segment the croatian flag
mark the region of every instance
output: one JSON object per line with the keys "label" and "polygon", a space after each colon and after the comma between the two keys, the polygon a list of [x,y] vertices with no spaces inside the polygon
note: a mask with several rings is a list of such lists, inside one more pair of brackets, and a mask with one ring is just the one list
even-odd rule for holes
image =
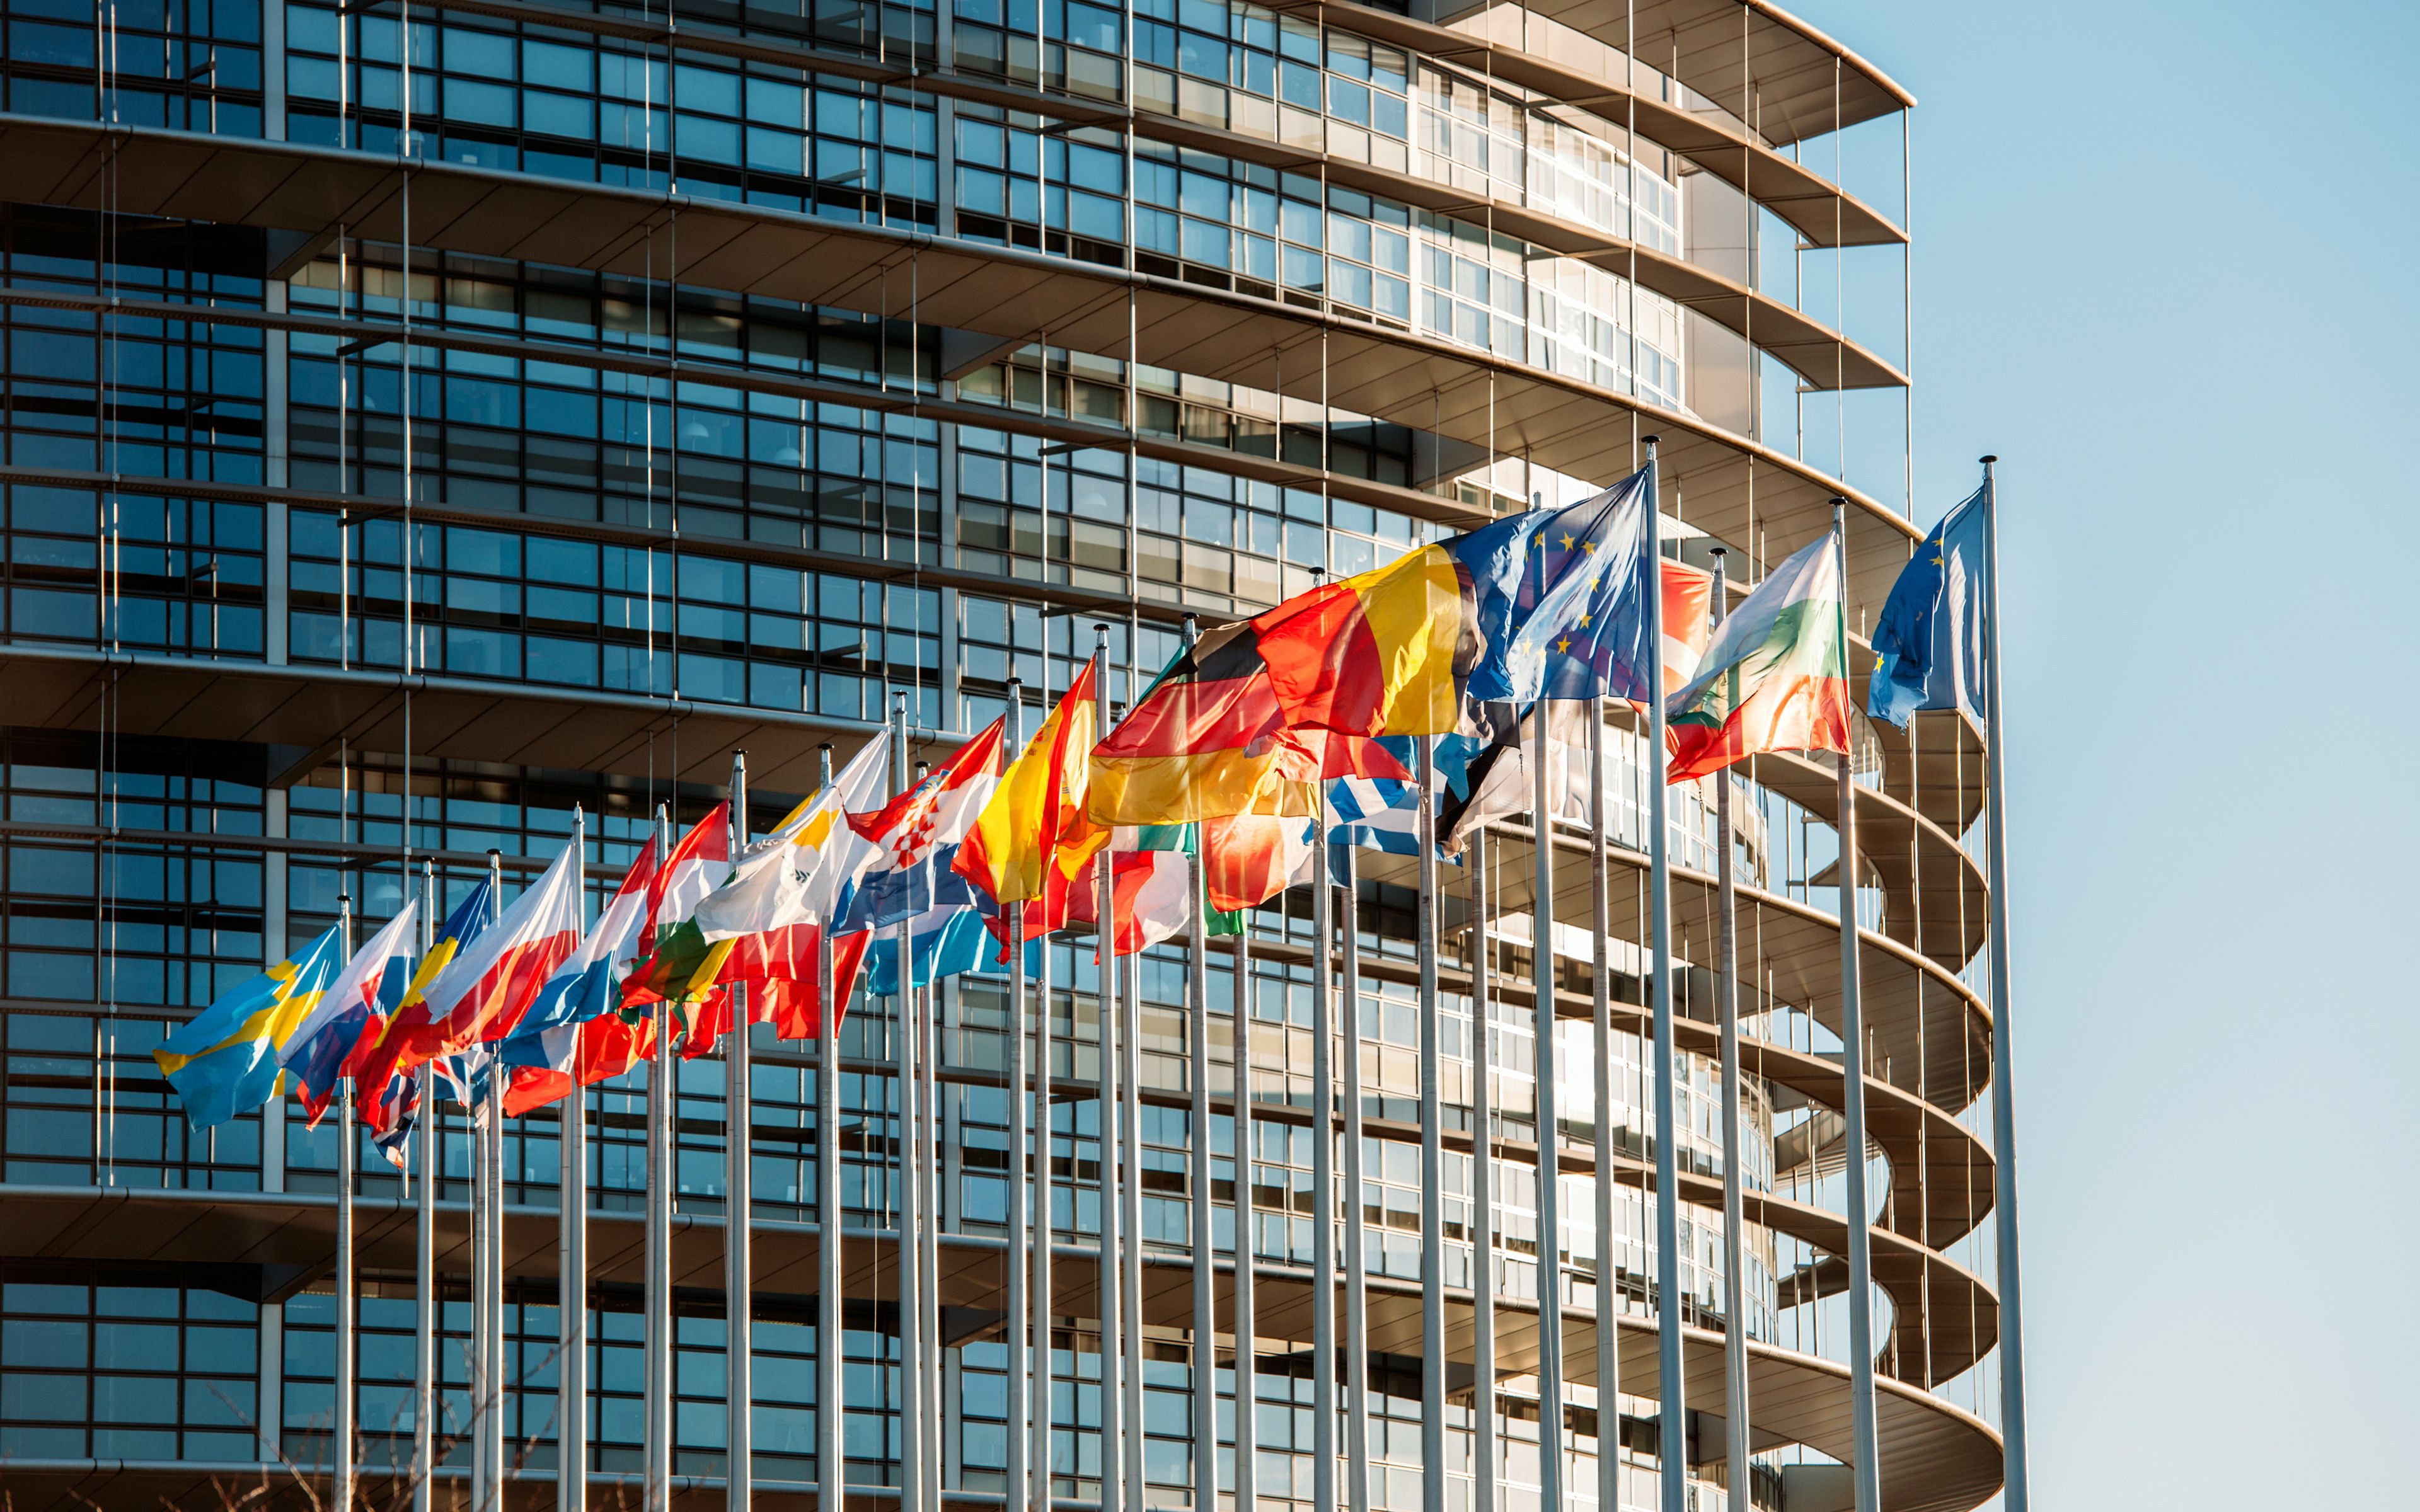
{"label": "croatian flag", "polygon": [[878,852],[861,875],[833,932],[838,936],[901,923],[940,906],[971,907],[970,894],[950,887],[957,848],[998,787],[1003,765],[1003,719],[996,719],[938,769],[873,813],[845,815],[851,830]]}
{"label": "croatian flag", "polygon": [[505,1096],[508,1114],[554,1101],[569,1091],[582,1026],[619,1007],[622,982],[648,944],[649,900],[659,891],[658,841],[650,840],[577,951],[546,980],[511,1035],[497,1049],[513,1076]]}
{"label": "croatian flag", "polygon": [[418,917],[415,899],[360,949],[318,1000],[279,1054],[280,1066],[302,1083],[304,1106],[314,1127],[335,1094],[344,1065],[382,1011],[400,998],[409,975],[409,954]]}

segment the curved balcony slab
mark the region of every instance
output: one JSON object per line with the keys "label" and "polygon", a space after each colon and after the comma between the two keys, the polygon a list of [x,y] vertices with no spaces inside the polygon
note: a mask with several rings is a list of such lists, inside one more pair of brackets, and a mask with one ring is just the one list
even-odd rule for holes
{"label": "curved balcony slab", "polygon": [[0,116],[0,195],[14,199],[329,234],[398,239],[403,183],[412,184],[414,244],[649,278],[673,273],[687,284],[950,326],[1016,343],[1041,341],[1271,390],[1533,460],[1571,477],[1609,480],[1634,470],[1643,456],[1635,438],[1661,433],[1663,478],[1692,523],[1722,538],[1792,543],[1822,533],[1837,496],[1850,500],[1850,594],[1854,606],[1878,609],[1917,533],[1904,518],[1794,458],[1694,417],[1479,351],[1356,317],[1030,254],[682,195],[565,184],[438,163],[391,164],[358,154],[158,131]]}
{"label": "curved balcony slab", "polygon": [[[1279,8],[1292,12],[1325,11],[1330,24],[1593,114],[1692,161],[1773,211],[1813,247],[1904,243],[1907,234],[1880,212],[1723,114],[1686,108],[1664,98],[1659,85],[1637,90],[1605,69],[1523,46],[1519,10],[1495,6],[1443,26],[1342,0],[1292,0]],[[1153,139],[1174,140],[1193,123],[1092,97],[1054,91],[950,68],[925,68],[791,39],[761,27],[730,28],[717,18],[683,16],[677,30],[651,17],[580,11],[530,0],[435,0],[428,8],[800,69],[1071,121],[1133,130]]]}
{"label": "curved balcony slab", "polygon": [[[1914,97],[1844,45],[1764,0],[1527,0],[1523,8],[1622,49],[1739,118],[1754,121],[1766,141],[1786,143],[1830,132],[1914,106]],[[1450,25],[1463,17],[1497,8],[1483,0],[1448,0],[1436,9],[1437,20]]]}
{"label": "curved balcony slab", "polygon": [[[323,1268],[333,1263],[335,1214],[333,1196],[47,1188],[11,1189],[12,1214],[21,1217],[0,1240],[0,1256],[171,1264],[202,1252],[244,1260]],[[1885,1376],[1876,1382],[1877,1436],[1885,1506],[1892,1512],[1966,1512],[1999,1485],[1999,1442],[1986,1425],[1933,1396]],[[1750,1342],[1750,1423],[1760,1449],[1795,1442],[1843,1458],[1852,1442],[1847,1368],[1834,1362]],[[999,1327],[1003,1243],[947,1234],[940,1244],[939,1302],[945,1337],[974,1338]],[[814,1296],[817,1242],[812,1225],[757,1223],[755,1245],[758,1299]],[[1264,1349],[1279,1340],[1309,1344],[1315,1299],[1302,1269],[1257,1264],[1255,1323]],[[355,1250],[365,1272],[411,1273],[414,1212],[401,1201],[364,1198],[357,1200]],[[1373,1277],[1368,1289],[1371,1349],[1417,1359],[1428,1350],[1418,1284]],[[592,1285],[632,1287],[640,1281],[644,1228],[637,1214],[593,1213],[588,1226]],[[504,1224],[506,1273],[541,1278],[556,1274],[558,1222],[551,1209],[509,1208]],[[670,1263],[675,1286],[721,1290],[721,1220],[675,1213]],[[1145,1256],[1142,1324],[1185,1328],[1191,1320],[1191,1262],[1182,1256]],[[849,1295],[878,1299],[895,1296],[896,1233],[868,1231],[845,1236]],[[1725,1409],[1721,1335],[1690,1327],[1683,1335],[1689,1401],[1702,1412]],[[1097,1285],[1097,1250],[1063,1244],[1054,1248],[1054,1304],[1065,1316],[1087,1318]],[[1535,1304],[1498,1299],[1496,1365],[1508,1377],[1536,1368]],[[1651,1396],[1656,1393],[1655,1324],[1626,1315],[1619,1319],[1621,1391]],[[1564,1348],[1568,1378],[1576,1385],[1596,1384],[1594,1315],[1567,1307]],[[458,1273],[468,1266],[468,1213],[460,1204],[440,1205],[437,1240],[440,1269]],[[1450,1367],[1473,1364],[1469,1291],[1448,1288],[1449,1321],[1442,1346]],[[1215,1316],[1232,1327],[1232,1267],[1219,1264]]]}
{"label": "curved balcony slab", "polygon": [[[1879,877],[1885,895],[1885,933],[1935,959],[1952,972],[1962,968],[1982,948],[1987,933],[1990,893],[1975,858],[1932,819],[1889,792],[1854,783],[1860,858]],[[1836,769],[1797,752],[1777,752],[1751,758],[1752,779],[1795,802],[1817,817],[1838,825]]]}

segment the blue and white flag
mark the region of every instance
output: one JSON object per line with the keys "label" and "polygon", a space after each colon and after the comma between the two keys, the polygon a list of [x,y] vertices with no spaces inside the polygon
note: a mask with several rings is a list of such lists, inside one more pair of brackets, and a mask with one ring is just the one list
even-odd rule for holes
{"label": "blue and white flag", "polygon": [[305,1016],[279,1054],[279,1064],[302,1083],[306,1105],[317,1113],[334,1095],[346,1059],[350,1057],[374,1018],[392,1011],[401,999],[410,979],[409,960],[418,919],[418,900],[408,900],[402,910],[356,952]]}
{"label": "blue and white flag", "polygon": [[1980,727],[1984,719],[1986,667],[1982,643],[1989,500],[1983,488],[1946,514],[1902,570],[1886,600],[1870,639],[1878,658],[1869,687],[1868,715],[1903,728],[1916,712],[1955,709]]}

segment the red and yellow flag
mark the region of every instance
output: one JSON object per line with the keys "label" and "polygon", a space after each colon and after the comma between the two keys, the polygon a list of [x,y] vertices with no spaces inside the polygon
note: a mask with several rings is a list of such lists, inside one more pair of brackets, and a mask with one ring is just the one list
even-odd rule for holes
{"label": "red and yellow flag", "polygon": [[1023,751],[1007,769],[961,842],[952,869],[1004,904],[1044,897],[1054,867],[1063,877],[1072,876],[1110,839],[1107,828],[1094,825],[1085,813],[1092,778],[1089,753],[1097,736],[1097,657],[1088,661]]}

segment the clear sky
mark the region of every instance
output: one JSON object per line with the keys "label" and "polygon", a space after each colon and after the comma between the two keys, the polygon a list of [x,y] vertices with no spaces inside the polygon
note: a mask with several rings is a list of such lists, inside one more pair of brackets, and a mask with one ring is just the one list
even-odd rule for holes
{"label": "clear sky", "polygon": [[2420,67],[2420,8],[2407,4],[1944,4],[1939,0],[1782,0],[1897,78],[1914,94],[1916,493],[1925,521],[1971,487],[1978,453],[2001,455],[2021,1148],[2036,1500],[2040,1508],[2413,1507],[2408,1449],[2420,1411],[2420,1186],[2411,1156],[2420,995],[2413,983],[2415,804],[2409,774],[2420,683],[2408,660],[2420,511],[2408,448],[2415,424],[2420,180],[2410,144]]}

